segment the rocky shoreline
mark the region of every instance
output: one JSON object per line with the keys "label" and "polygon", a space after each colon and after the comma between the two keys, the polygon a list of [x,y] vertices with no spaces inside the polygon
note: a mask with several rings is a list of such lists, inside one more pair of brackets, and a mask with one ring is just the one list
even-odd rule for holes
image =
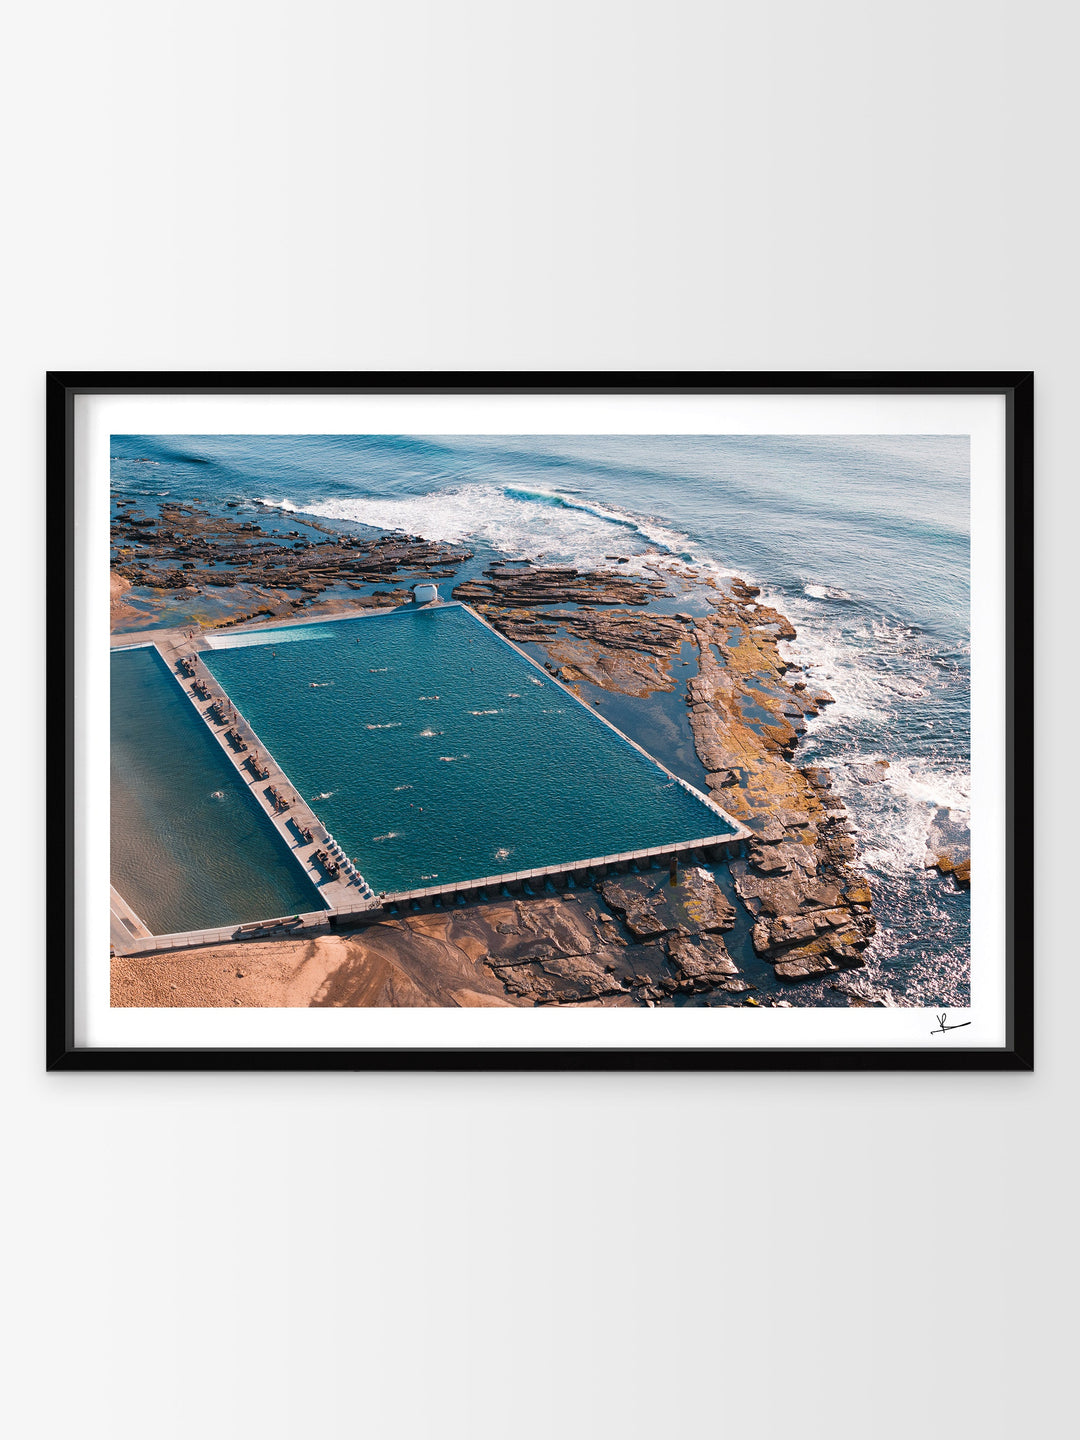
{"label": "rocky shoreline", "polygon": [[[259,521],[214,516],[197,506],[164,501],[156,519],[127,508],[116,515],[111,526],[113,597],[117,601],[117,582],[127,591],[135,587],[193,601],[211,591],[226,591],[256,602],[251,609],[234,606],[218,617],[196,616],[203,627],[225,627],[312,610],[312,603],[334,588],[359,592],[351,603],[366,608],[397,605],[411,598],[410,584],[423,580],[450,578],[461,563],[472,558],[471,551],[411,536],[387,535],[367,539],[341,534],[317,521],[288,517],[299,529],[268,532]],[[142,617],[127,604],[118,618]],[[372,589],[378,584],[392,584],[394,589]]]}
{"label": "rocky shoreline", "polygon": [[[789,619],[759,601],[759,589],[733,577],[724,592],[711,585],[709,616],[660,615],[640,609],[596,612],[592,606],[643,606],[656,597],[672,598],[680,567],[660,570],[656,579],[643,580],[616,572],[578,572],[569,567],[493,567],[485,572],[486,583],[457,586],[453,596],[470,601],[510,640],[538,640],[557,664],[550,667],[569,685],[582,680],[632,696],[673,688],[672,662],[687,639],[697,647],[698,674],[688,682],[688,722],[715,801],[755,832],[746,857],[730,864],[739,897],[755,919],[752,944],[782,980],[806,979],[858,966],[875,930],[869,883],[854,865],[855,849],[843,804],[831,794],[831,777],[823,767],[796,768],[792,762],[808,718],[833,702],[831,694],[809,688],[799,667],[781,659],[777,642],[796,637]],[[574,612],[545,608],[570,601],[582,607]]]}
{"label": "rocky shoreline", "polygon": [[[785,984],[821,977],[860,966],[875,929],[870,884],[856,866],[851,824],[823,766],[797,767],[795,756],[808,719],[833,701],[779,653],[779,642],[796,634],[787,618],[761,602],[758,589],[736,578],[720,584],[657,554],[649,578],[617,568],[595,571],[521,561],[495,563],[452,590],[513,642],[541,646],[549,670],[572,688],[585,683],[638,699],[677,688],[676,665],[698,664],[686,684],[686,721],[714,800],[755,833],[744,855],[729,862],[738,904],[750,919],[753,950]],[[456,988],[511,1004],[669,1004],[707,994],[713,1003],[757,1003],[724,942],[739,914],[704,865],[689,865],[672,881],[666,872],[601,876],[595,888],[383,920],[349,935],[349,965],[364,971],[364,955],[410,955],[410,984],[420,993],[452,995],[446,984],[423,986],[423,966],[414,953],[420,939],[459,954]],[[365,539],[330,532],[313,541],[298,529],[270,537],[258,522],[209,516],[195,507],[164,503],[158,520],[127,513],[114,523],[113,609],[128,605],[133,587],[201,596],[209,587],[236,602],[212,623],[223,626],[306,610],[329,590],[360,590],[344,608],[401,604],[411,593],[404,581],[452,577],[471,552],[396,534]],[[451,998],[404,1001],[344,998],[358,991],[343,972],[314,1003],[463,1003]],[[649,607],[700,591],[705,584],[708,614]],[[327,527],[289,515],[295,525],[326,532]],[[254,614],[247,608],[252,594],[266,601]]]}

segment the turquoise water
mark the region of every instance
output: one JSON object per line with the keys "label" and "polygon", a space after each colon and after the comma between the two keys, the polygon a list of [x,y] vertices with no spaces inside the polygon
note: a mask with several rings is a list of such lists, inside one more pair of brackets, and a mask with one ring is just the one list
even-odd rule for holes
{"label": "turquoise water", "polygon": [[185,700],[157,650],[143,648],[111,654],[111,882],[155,934],[223,926],[322,908],[322,901],[192,706]]}
{"label": "turquoise water", "polygon": [[263,642],[203,652],[203,659],[262,741],[376,891],[393,891],[472,879],[727,833],[723,819],[620,737],[461,607],[451,606],[262,632]]}

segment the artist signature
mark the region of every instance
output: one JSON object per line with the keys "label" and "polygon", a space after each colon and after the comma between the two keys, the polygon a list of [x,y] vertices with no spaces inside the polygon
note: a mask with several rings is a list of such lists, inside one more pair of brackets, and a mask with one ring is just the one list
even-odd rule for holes
{"label": "artist signature", "polygon": [[934,1017],[938,1023],[938,1028],[931,1031],[932,1035],[964,1027],[971,1024],[973,1022],[960,1022],[953,1024],[946,1024],[947,1017],[947,1013],[944,1012]]}

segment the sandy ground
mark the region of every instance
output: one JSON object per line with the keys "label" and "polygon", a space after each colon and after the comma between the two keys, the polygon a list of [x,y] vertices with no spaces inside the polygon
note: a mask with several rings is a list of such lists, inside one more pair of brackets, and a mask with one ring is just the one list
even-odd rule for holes
{"label": "sandy ground", "polygon": [[118,957],[111,964],[111,1004],[120,1007],[380,1007],[506,1005],[510,1002],[501,983],[457,945],[389,921],[351,934],[237,943],[148,956]]}
{"label": "sandy ground", "polygon": [[[548,1004],[619,1006],[657,1003],[679,990],[693,991],[719,984],[734,992],[745,991],[720,937],[734,913],[708,872],[690,867],[683,872],[676,891],[639,877],[622,877],[606,886],[603,895],[586,888],[557,896],[509,899],[380,921],[345,933],[255,939],[153,955],[118,957],[112,961],[112,1005],[120,1007],[463,1007]],[[624,925],[614,919],[612,910],[625,916]]]}

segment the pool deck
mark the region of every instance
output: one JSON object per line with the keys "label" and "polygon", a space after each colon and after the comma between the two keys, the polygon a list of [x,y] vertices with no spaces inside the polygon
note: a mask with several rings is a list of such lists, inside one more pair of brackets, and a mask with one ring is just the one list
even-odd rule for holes
{"label": "pool deck", "polygon": [[110,941],[114,950],[118,953],[125,953],[131,948],[132,944],[153,938],[150,930],[114,887],[110,885]]}
{"label": "pool deck", "polygon": [[[323,897],[328,909],[263,923],[154,936],[115,891],[112,932],[112,944],[116,953],[135,954],[310,930],[325,930],[339,920],[350,926],[377,920],[401,905],[413,908],[494,897],[504,891],[530,893],[530,885],[540,892],[559,881],[566,886],[589,875],[656,865],[708,849],[725,855],[739,852],[752,833],[711,799],[662,764],[476,612],[459,601],[439,601],[421,607],[458,606],[583,708],[691,793],[729,827],[725,832],[670,844],[440,885],[372,896],[365,884],[328,878],[314,860],[314,852],[329,841],[326,830],[199,658],[197,653],[213,647],[213,632],[185,629],[143,631],[112,636],[112,649],[154,646],[244,782]],[[284,621],[276,619],[227,628],[225,634],[245,633],[300,624],[318,624],[393,612],[390,607]],[[257,780],[243,763],[247,755],[257,751],[269,773]],[[273,785],[290,800],[290,810],[278,813],[266,792]],[[232,727],[248,744],[248,752],[236,753],[224,734]],[[228,707],[230,719],[218,724],[209,713],[216,699]],[[196,656],[196,677],[187,677],[178,662],[184,655]],[[294,818],[312,832],[313,841],[303,843],[288,822]],[[209,694],[205,700],[192,690],[192,678],[202,680]]]}

